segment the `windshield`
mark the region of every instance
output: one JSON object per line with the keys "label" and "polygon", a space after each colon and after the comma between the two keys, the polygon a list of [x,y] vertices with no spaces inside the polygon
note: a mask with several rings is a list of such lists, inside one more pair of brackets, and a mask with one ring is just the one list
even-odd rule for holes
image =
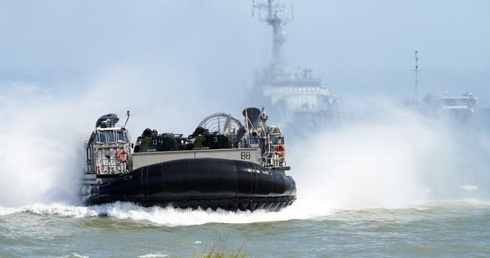
{"label": "windshield", "polygon": [[98,132],[96,136],[96,142],[102,143],[113,142],[128,142],[129,140],[126,131],[100,131],[102,132]]}

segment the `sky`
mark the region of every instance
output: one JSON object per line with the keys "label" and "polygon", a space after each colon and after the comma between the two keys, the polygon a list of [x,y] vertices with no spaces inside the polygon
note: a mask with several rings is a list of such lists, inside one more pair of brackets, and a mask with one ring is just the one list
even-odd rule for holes
{"label": "sky", "polygon": [[[252,87],[255,71],[268,65],[271,57],[271,28],[260,20],[251,0],[182,0],[178,1],[82,0],[0,0],[0,120],[6,121],[0,129],[0,140],[5,145],[0,151],[0,187],[10,193],[23,192],[22,196],[12,201],[9,196],[0,196],[0,204],[35,200],[39,195],[55,197],[77,188],[68,183],[60,188],[56,180],[61,177],[74,184],[73,176],[83,165],[83,140],[87,139],[98,117],[107,113],[117,113],[124,123],[127,109],[132,114],[128,124],[134,140],[146,127],[189,135],[201,119],[215,112],[228,112],[238,117],[244,107],[261,104],[246,98]],[[470,92],[479,98],[478,108],[490,108],[490,54],[490,1],[422,0],[403,1],[383,0],[334,1],[326,0],[292,0],[285,3],[293,5],[294,19],[284,28],[288,39],[284,48],[285,59],[289,65],[313,68],[313,74],[329,86],[332,94],[346,103],[365,98],[370,100],[355,104],[364,111],[379,111],[387,106],[373,106],[380,96],[398,104],[413,95],[415,51],[419,54],[419,94],[460,94]],[[378,126],[362,126],[351,128],[355,133],[327,135],[319,148],[337,142],[331,151],[357,149],[361,152],[372,142],[348,141],[354,135],[360,135],[355,139],[367,139],[374,134],[379,136],[374,142],[381,142],[393,132],[387,143],[406,143],[409,152],[415,160],[422,156],[415,136],[405,142],[399,131],[408,126],[402,116]],[[340,165],[331,171],[346,171],[340,166],[347,164],[350,153],[337,157]],[[386,158],[385,147],[379,146],[380,151],[365,150],[376,155],[373,160]],[[439,157],[439,151],[448,148],[443,144],[434,144],[437,148],[429,157]],[[34,172],[18,179],[18,166]],[[400,164],[412,157],[400,152]],[[486,161],[487,153],[482,151],[481,159]],[[303,156],[295,155],[292,159],[303,160]],[[437,135],[429,131],[427,139]],[[372,171],[378,171],[377,164],[373,164]],[[449,152],[447,160],[454,160]],[[394,171],[390,166],[383,171]],[[303,171],[317,171],[307,168]]]}
{"label": "sky", "polygon": [[[267,65],[270,58],[271,35],[270,27],[258,20],[257,10],[252,17],[252,0],[231,1],[219,0],[195,1],[173,1],[85,0],[68,1],[0,0],[0,81],[33,83],[57,91],[82,91],[124,70],[136,73],[150,80],[161,79],[161,83],[155,82],[151,90],[168,90],[176,94],[184,94],[175,83],[188,84],[201,95],[217,95],[221,99],[234,98],[252,84],[254,71]],[[414,51],[419,51],[419,82],[421,94],[431,93],[440,94],[444,93],[459,94],[469,91],[480,98],[480,107],[489,107],[487,87],[490,77],[490,18],[488,14],[490,2],[483,0],[458,1],[454,0],[416,1],[399,1],[379,0],[357,1],[292,0],[285,3],[293,5],[294,20],[285,27],[288,38],[285,47],[285,58],[290,66],[306,66],[314,69],[314,75],[330,86],[332,94],[344,98],[352,94],[379,93],[401,99],[411,95],[414,82]],[[147,87],[134,82],[133,88]]]}

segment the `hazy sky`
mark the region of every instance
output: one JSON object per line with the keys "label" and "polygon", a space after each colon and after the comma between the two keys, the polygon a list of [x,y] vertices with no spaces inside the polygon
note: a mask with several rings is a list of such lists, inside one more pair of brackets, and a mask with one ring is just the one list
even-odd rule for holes
{"label": "hazy sky", "polygon": [[[7,121],[0,129],[0,141],[6,146],[0,150],[0,188],[17,195],[28,203],[47,196],[54,198],[64,192],[72,193],[78,183],[78,173],[83,164],[83,145],[100,115],[115,112],[123,119],[127,109],[133,113],[128,126],[134,139],[147,127],[167,132],[190,134],[201,119],[215,112],[229,112],[237,116],[247,105],[261,105],[245,97],[253,82],[254,71],[267,66],[270,60],[271,28],[252,14],[252,0],[68,0],[0,0],[0,120]],[[470,92],[479,97],[479,107],[490,108],[490,0],[414,0],[408,1],[386,0],[294,0],[294,20],[284,28],[289,38],[285,46],[285,58],[290,65],[312,67],[314,75],[330,86],[332,94],[342,98],[343,102],[382,95],[398,103],[411,96],[414,83],[414,51],[419,50],[420,94],[449,92],[455,94]],[[365,171],[370,178],[388,178],[395,169],[403,179],[400,184],[381,183],[374,186],[409,186],[404,177],[414,171],[433,172],[433,166],[421,167],[427,161],[442,159],[440,163],[456,168],[468,160],[455,159],[448,145],[453,137],[437,137],[445,134],[436,129],[419,130],[419,124],[394,113],[380,119],[381,125],[358,126],[316,141],[319,149],[316,154],[325,152],[332,159],[327,165],[314,163],[324,160],[324,156],[313,156],[311,163],[303,152],[313,148],[301,146],[300,152],[291,151],[291,164],[304,164],[292,172],[301,175],[322,171],[339,173],[339,177]],[[484,137],[473,136],[475,142],[484,144],[485,150],[477,155],[465,153],[461,156],[487,161],[489,140]],[[357,103],[364,112],[382,113],[379,109],[391,110],[368,101]],[[22,203],[19,197],[3,196],[0,205]],[[60,176],[68,184],[60,188],[58,182]],[[375,192],[390,197],[386,192],[368,189],[368,193]],[[335,177],[328,181],[343,186]],[[359,162],[351,162],[352,154],[359,158]],[[350,188],[352,182],[349,178],[343,183]],[[378,162],[386,166],[380,171]],[[425,144],[419,149],[420,138]],[[488,166],[481,166],[484,173]],[[423,152],[429,146],[430,153]],[[345,196],[343,187],[339,192]]]}
{"label": "hazy sky", "polygon": [[[181,84],[185,84],[200,97],[217,96],[217,100],[225,106],[252,83],[254,70],[265,66],[270,60],[271,31],[269,26],[252,16],[252,0],[182,0],[178,1],[158,0],[133,1],[125,0],[77,0],[73,1],[53,0],[0,0],[0,75],[1,87],[5,87],[5,82],[27,82],[47,87],[54,92],[61,90],[82,91],[119,74],[137,73],[136,78],[148,78],[139,82],[135,79],[125,90],[169,91],[179,95],[187,94]],[[446,91],[456,94],[471,92],[480,98],[480,107],[490,107],[489,89],[490,77],[490,1],[422,0],[403,1],[383,0],[334,1],[318,0],[293,0],[285,2],[294,5],[294,21],[284,27],[289,38],[285,46],[286,59],[290,65],[311,67],[317,77],[330,86],[332,94],[346,98],[353,94],[385,94],[401,100],[411,96],[414,82],[414,51],[419,50],[420,84],[421,95],[428,93],[440,94]]]}

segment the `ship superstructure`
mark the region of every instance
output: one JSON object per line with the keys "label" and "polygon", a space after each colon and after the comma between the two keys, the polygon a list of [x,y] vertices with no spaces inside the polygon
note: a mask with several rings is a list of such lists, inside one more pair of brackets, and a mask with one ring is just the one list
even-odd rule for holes
{"label": "ship superstructure", "polygon": [[293,20],[293,15],[292,8],[287,8],[286,4],[272,0],[267,0],[268,2],[254,3],[253,8],[258,11],[259,20],[264,21],[272,27],[272,51],[271,62],[269,66],[257,72],[254,85],[255,92],[259,92],[275,110],[280,116],[288,122],[300,123],[304,126],[304,122],[311,123],[317,125],[339,120],[341,115],[341,108],[338,99],[332,96],[328,86],[322,83],[321,79],[314,77],[312,69],[304,67],[291,67],[287,65],[282,54],[283,50],[283,46],[286,40],[284,29],[285,25]]}
{"label": "ship superstructure", "polygon": [[476,103],[478,98],[467,92],[461,95],[451,95],[448,93],[441,95],[427,94],[419,101],[419,78],[418,51],[415,51],[415,66],[414,70],[415,78],[414,90],[412,99],[405,102],[406,105],[413,107],[425,114],[436,117],[454,119],[457,121],[466,121],[474,115]]}

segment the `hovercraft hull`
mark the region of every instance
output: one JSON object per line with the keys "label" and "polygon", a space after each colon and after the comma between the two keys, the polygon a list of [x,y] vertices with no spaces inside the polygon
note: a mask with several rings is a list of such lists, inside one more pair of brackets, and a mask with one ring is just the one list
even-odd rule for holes
{"label": "hovercraft hull", "polygon": [[245,161],[214,158],[204,158],[200,159],[180,159],[150,165],[138,168],[128,173],[117,175],[113,179],[101,184],[86,185],[81,189],[85,205],[95,205],[119,201],[124,202],[132,202],[144,206],[169,206],[177,208],[198,208],[215,210],[219,209],[235,211],[240,210],[264,210],[277,211],[292,204],[296,198],[296,187],[293,178],[281,172],[264,167],[254,163]]}

